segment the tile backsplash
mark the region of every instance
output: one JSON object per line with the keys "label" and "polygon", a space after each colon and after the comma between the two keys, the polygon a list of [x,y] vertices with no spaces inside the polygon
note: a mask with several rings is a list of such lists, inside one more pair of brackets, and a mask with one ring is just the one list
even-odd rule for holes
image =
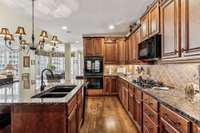
{"label": "tile backsplash", "polygon": [[175,87],[179,89],[184,89],[187,83],[194,83],[198,88],[199,86],[199,68],[200,64],[162,64],[160,65],[134,65],[116,66],[106,66],[105,69],[105,74],[108,74],[109,70],[108,68],[112,69],[112,74],[116,74],[117,72],[118,67],[125,67],[126,69],[126,73],[130,73],[137,74],[136,70],[137,66],[141,66],[144,68],[145,72],[145,73],[149,73],[151,79],[163,82],[168,85],[171,86]]}

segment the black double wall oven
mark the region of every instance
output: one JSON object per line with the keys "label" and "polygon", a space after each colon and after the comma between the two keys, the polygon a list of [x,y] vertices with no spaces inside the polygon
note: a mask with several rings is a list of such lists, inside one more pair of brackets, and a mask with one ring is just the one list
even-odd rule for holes
{"label": "black double wall oven", "polygon": [[103,89],[103,68],[104,70],[103,63],[103,57],[86,57],[84,61],[84,76],[88,83],[87,88],[90,89]]}

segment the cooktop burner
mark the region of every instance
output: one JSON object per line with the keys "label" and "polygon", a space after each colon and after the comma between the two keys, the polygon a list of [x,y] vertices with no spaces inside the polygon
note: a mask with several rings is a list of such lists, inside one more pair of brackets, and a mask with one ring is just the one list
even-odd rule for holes
{"label": "cooktop burner", "polygon": [[132,82],[138,85],[139,86],[141,86],[143,88],[147,88],[160,87],[164,87],[163,83],[161,82],[157,82],[153,80],[150,80],[140,79],[138,80],[133,80]]}

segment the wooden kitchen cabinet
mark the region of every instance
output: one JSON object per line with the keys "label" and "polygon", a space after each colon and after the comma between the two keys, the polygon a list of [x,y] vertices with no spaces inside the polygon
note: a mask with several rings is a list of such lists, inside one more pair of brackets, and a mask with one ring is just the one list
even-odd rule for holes
{"label": "wooden kitchen cabinet", "polygon": [[200,127],[197,125],[193,123],[192,126],[192,133],[200,133]]}
{"label": "wooden kitchen cabinet", "polygon": [[147,13],[145,16],[144,14],[143,18],[142,16],[140,22],[141,20],[141,40],[143,41],[148,38],[149,32],[149,17]]}
{"label": "wooden kitchen cabinet", "polygon": [[106,38],[106,41],[104,43],[104,56],[105,64],[117,64],[118,60],[117,58],[118,56],[117,57],[118,54],[116,40],[114,39],[113,41],[112,39],[108,40]]}
{"label": "wooden kitchen cabinet", "polygon": [[160,31],[160,13],[159,6],[159,2],[156,2],[152,7],[149,12],[149,36],[152,36],[159,33]]}
{"label": "wooden kitchen cabinet", "polygon": [[190,122],[176,113],[167,108],[166,106],[162,105],[160,107],[160,133],[170,132],[171,133],[189,133],[190,131]]}
{"label": "wooden kitchen cabinet", "polygon": [[77,116],[77,106],[75,106],[72,111],[68,117],[67,121],[68,125],[67,129],[68,128],[67,132],[68,130],[68,133],[78,133],[78,129],[77,131],[78,127]]}
{"label": "wooden kitchen cabinet", "polygon": [[180,0],[167,0],[161,3],[161,26],[162,44],[162,59],[172,59],[180,56],[180,18],[179,20],[180,11],[179,13],[180,7]]}
{"label": "wooden kitchen cabinet", "polygon": [[199,37],[200,33],[199,27],[200,29],[200,22],[199,15],[200,17],[200,12],[198,11],[200,6],[200,1],[198,0],[181,0],[181,14],[182,12],[181,19],[182,42],[182,46],[181,53],[182,51],[182,56],[187,58],[188,57],[193,58],[198,57],[199,59],[200,51],[200,41]]}
{"label": "wooden kitchen cabinet", "polygon": [[123,81],[122,92],[122,102],[124,106],[124,107],[126,110],[127,112],[128,110],[128,83],[125,81]]}
{"label": "wooden kitchen cabinet", "polygon": [[138,50],[136,46],[136,36],[135,35],[137,34],[133,33],[130,37],[130,41],[128,50],[129,50],[128,54],[129,52],[128,56],[129,54],[129,63],[131,64],[135,63],[136,59],[137,55],[136,57],[137,52],[136,51]]}
{"label": "wooden kitchen cabinet", "polygon": [[130,116],[132,120],[134,119],[135,109],[135,102],[134,97],[135,93],[134,95],[135,90],[133,86],[131,85],[129,85],[129,93],[128,98],[129,96],[128,103],[128,111]]}
{"label": "wooden kitchen cabinet", "polygon": [[78,107],[77,110],[78,124],[78,129],[80,130],[83,120],[84,113],[83,108],[84,110],[83,97],[83,88],[78,91],[77,102]]}
{"label": "wooden kitchen cabinet", "polygon": [[127,45],[128,41],[126,40],[125,42],[125,39],[121,39],[116,41],[118,46],[118,64],[123,64],[121,65],[125,64],[125,58],[126,54],[124,53],[126,53],[125,49]]}
{"label": "wooden kitchen cabinet", "polygon": [[135,90],[135,113],[134,118],[136,126],[140,132],[142,132],[143,122],[143,113],[140,112],[143,112],[142,105],[142,92],[140,90],[136,89]]}
{"label": "wooden kitchen cabinet", "polygon": [[84,52],[84,56],[103,56],[103,38],[83,38]]}
{"label": "wooden kitchen cabinet", "polygon": [[104,76],[104,94],[107,95],[117,95],[118,93],[116,85],[117,78],[114,76]]}

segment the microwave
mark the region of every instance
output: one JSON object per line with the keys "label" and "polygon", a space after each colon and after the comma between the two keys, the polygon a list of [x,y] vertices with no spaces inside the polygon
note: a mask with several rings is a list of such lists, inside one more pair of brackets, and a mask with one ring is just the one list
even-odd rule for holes
{"label": "microwave", "polygon": [[139,44],[139,50],[138,54],[139,54],[138,56],[140,60],[152,61],[159,60],[157,59],[161,58],[161,35],[157,34],[158,35],[155,35]]}

